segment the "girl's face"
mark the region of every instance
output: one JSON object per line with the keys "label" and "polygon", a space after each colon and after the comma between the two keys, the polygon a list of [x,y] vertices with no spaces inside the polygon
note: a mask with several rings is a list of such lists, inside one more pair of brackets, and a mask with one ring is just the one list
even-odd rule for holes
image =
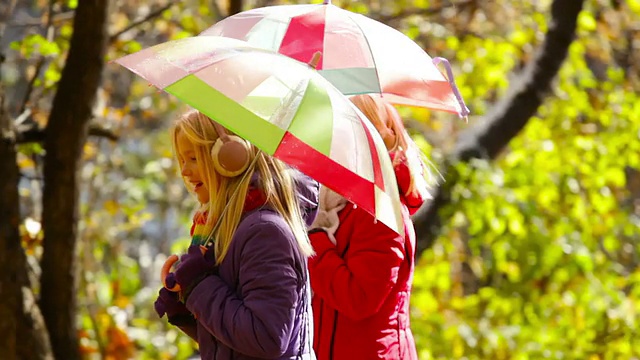
{"label": "girl's face", "polygon": [[181,174],[193,187],[193,189],[197,196],[198,200],[201,204],[209,203],[209,191],[204,181],[200,167],[196,158],[195,146],[193,144],[182,131],[179,131],[176,136],[176,140],[178,151],[178,157],[180,161]]}

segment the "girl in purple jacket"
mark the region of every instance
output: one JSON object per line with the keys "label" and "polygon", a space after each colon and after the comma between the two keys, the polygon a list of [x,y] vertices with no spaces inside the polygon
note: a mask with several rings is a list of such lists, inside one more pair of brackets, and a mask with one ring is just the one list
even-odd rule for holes
{"label": "girl in purple jacket", "polygon": [[239,137],[230,134],[223,127],[198,111],[190,111],[179,118],[172,129],[173,145],[185,184],[190,191],[196,195],[201,206],[196,213],[192,230],[192,244],[173,272],[164,279],[165,286],[160,291],[154,307],[161,318],[166,313],[170,323],[178,327],[198,342],[201,359],[315,359],[311,346],[313,325],[307,267],[307,258],[313,253],[305,229],[305,222],[312,223],[317,205],[318,183],[292,170]]}

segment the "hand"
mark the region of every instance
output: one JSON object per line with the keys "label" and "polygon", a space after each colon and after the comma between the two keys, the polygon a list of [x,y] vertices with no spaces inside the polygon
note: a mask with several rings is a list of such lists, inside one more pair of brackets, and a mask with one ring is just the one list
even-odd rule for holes
{"label": "hand", "polygon": [[208,275],[215,273],[217,269],[212,248],[210,248],[203,254],[199,245],[191,245],[188,249],[187,253],[181,256],[180,261],[173,274],[173,278],[167,275],[166,284],[170,286],[174,279],[176,284],[180,285],[182,298],[186,302],[188,296],[193,288]]}
{"label": "hand", "polygon": [[169,323],[170,323],[176,326],[180,326],[185,324],[194,320],[193,316],[182,302],[179,301],[178,293],[172,292],[163,287],[160,290],[157,298],[154,304],[154,308],[159,317],[162,318],[166,313]]}
{"label": "hand", "polygon": [[333,210],[327,211],[322,210],[318,211],[316,218],[310,228],[309,231],[310,234],[317,231],[323,231],[327,234],[330,241],[335,245],[336,241],[334,235],[335,232],[338,228],[340,223],[337,211],[336,209],[331,209]]}
{"label": "hand", "polygon": [[322,187],[320,190],[320,208],[315,219],[309,228],[310,231],[316,229],[321,229],[326,232],[333,244],[337,244],[334,235],[340,224],[339,213],[347,204],[347,200],[343,197],[326,187]]}

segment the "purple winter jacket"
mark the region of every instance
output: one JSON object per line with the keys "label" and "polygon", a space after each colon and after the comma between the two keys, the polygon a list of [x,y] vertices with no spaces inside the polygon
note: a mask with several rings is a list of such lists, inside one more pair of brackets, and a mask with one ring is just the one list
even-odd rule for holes
{"label": "purple winter jacket", "polygon": [[[298,250],[296,239],[283,218],[276,212],[266,207],[262,207],[245,213],[231,242],[227,255],[219,266],[218,274],[209,276],[196,285],[187,300],[186,306],[195,316],[197,320],[192,326],[181,326],[183,331],[198,341],[201,359],[211,360],[286,359],[316,359],[312,349],[313,335],[313,321],[307,265],[307,260]],[[306,223],[310,224],[315,218],[318,201],[318,183],[296,171],[298,201]]]}

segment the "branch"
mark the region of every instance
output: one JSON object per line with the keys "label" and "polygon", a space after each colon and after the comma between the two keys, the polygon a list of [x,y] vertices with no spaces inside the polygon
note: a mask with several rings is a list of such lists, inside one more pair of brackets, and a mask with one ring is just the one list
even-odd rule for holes
{"label": "branch", "polygon": [[25,113],[28,104],[32,94],[34,87],[36,81],[46,60],[44,56],[40,56],[35,66],[34,72],[32,77],[28,81],[27,85],[20,108],[18,112],[21,114]]}
{"label": "branch", "polygon": [[67,60],[53,102],[45,135],[44,183],[42,223],[44,234],[43,245],[40,307],[43,313],[56,359],[80,360],[81,356],[76,329],[77,285],[76,256],[78,205],[79,164],[86,139],[93,106],[101,78],[108,39],[107,28],[109,0],[82,0],[77,3]]}
{"label": "branch", "polygon": [[381,14],[375,15],[372,14],[371,17],[381,22],[386,23],[390,21],[405,18],[411,16],[431,16],[440,13],[446,9],[451,8],[456,8],[461,11],[468,6],[476,2],[478,0],[464,0],[466,1],[454,2],[450,2],[443,4],[439,6],[435,6],[427,8],[406,8],[394,14],[385,15]]}
{"label": "branch", "polygon": [[[41,71],[46,61],[46,56],[40,55],[35,67],[33,75],[29,80],[23,98],[20,108],[18,112],[22,115],[27,110],[27,106],[31,97],[34,87],[36,81],[39,77]],[[53,33],[54,35],[53,26],[53,7],[56,2],[50,0],[48,5],[46,14],[45,31],[45,37],[49,42],[53,41]]]}
{"label": "branch", "polygon": [[[69,21],[73,19],[74,11],[69,11],[57,14],[53,16],[51,20],[51,24],[58,25],[63,22]],[[32,19],[27,21],[19,22],[9,22],[8,25],[10,27],[29,27],[44,26],[44,25],[41,19]]]}
{"label": "branch", "polygon": [[6,27],[7,21],[11,18],[16,5],[17,0],[10,0],[5,6],[5,11],[2,15],[2,17],[0,20],[0,38],[2,38],[4,34],[4,31]]}
{"label": "branch", "polygon": [[170,1],[170,2],[159,8],[149,13],[145,17],[131,23],[123,29],[118,31],[110,36],[108,41],[111,44],[118,40],[120,36],[129,31],[155,18],[160,16],[163,12],[169,9],[174,5],[178,3],[174,1]]}
{"label": "branch", "polygon": [[110,130],[96,125],[90,125],[88,131],[88,135],[91,136],[102,138],[106,138],[114,142],[119,140],[120,136],[116,134]]}
{"label": "branch", "polygon": [[[524,71],[514,83],[505,98],[500,101],[479,125],[462,133],[453,154],[449,157],[448,164],[460,162],[467,163],[473,159],[494,159],[510,141],[514,137],[520,132],[535,113],[550,89],[552,81],[559,70],[567,54],[569,47],[575,36],[577,18],[585,0],[554,0],[551,7],[552,20],[543,44],[537,53],[533,61],[528,64]],[[450,203],[452,189],[457,183],[459,176],[452,167],[448,165],[449,170],[445,177],[446,181],[435,192],[433,201],[429,205],[422,208],[413,218],[418,240],[416,256],[419,257],[423,251],[431,246],[440,233],[443,215],[441,210]]]}
{"label": "branch", "polygon": [[[44,129],[38,129],[32,128],[18,133],[16,137],[16,143],[18,144],[31,143],[44,142],[46,133]],[[106,128],[101,127],[97,125],[90,125],[88,129],[88,136],[93,136],[102,138],[106,138],[114,142],[119,140],[121,137],[110,130]]]}

